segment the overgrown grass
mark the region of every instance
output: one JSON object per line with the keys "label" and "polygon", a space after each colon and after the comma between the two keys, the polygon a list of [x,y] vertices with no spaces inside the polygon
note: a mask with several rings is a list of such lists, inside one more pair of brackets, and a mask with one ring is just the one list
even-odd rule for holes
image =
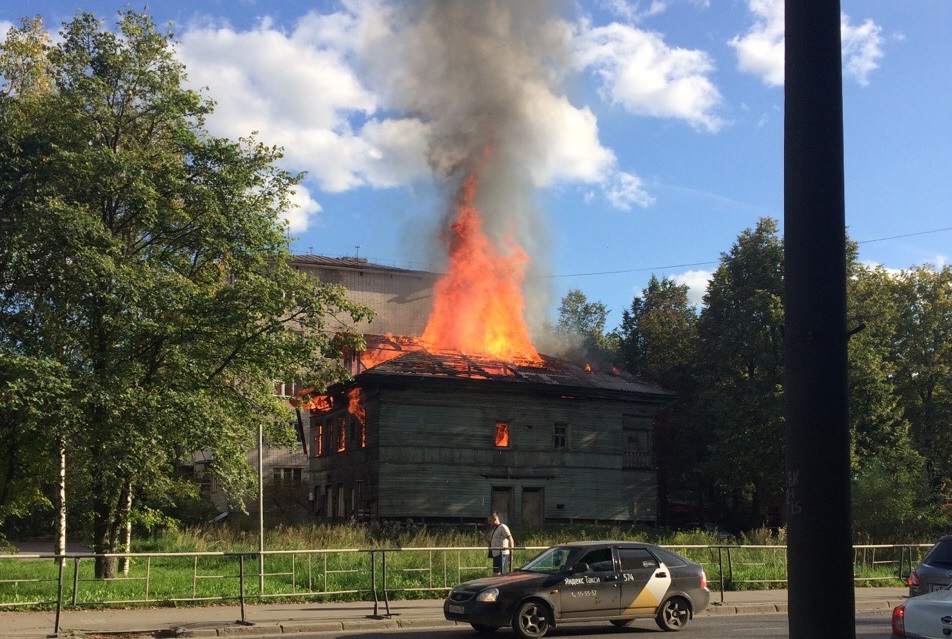
{"label": "overgrown grass", "polygon": [[[242,572],[245,597],[336,600],[364,600],[383,595],[383,561],[387,563],[386,592],[390,599],[440,597],[457,582],[490,574],[489,561],[486,556],[484,530],[474,526],[438,526],[409,522],[387,525],[325,524],[275,528],[266,532],[263,577],[259,577],[257,534],[226,526],[170,530],[161,535],[135,541],[129,572],[109,581],[94,578],[92,558],[70,559],[64,564],[64,605],[72,604],[74,587],[77,605],[96,606],[112,602],[185,603],[189,600],[232,602],[239,597]],[[705,531],[675,532],[621,526],[580,524],[515,530],[516,542],[515,565],[527,562],[536,552],[530,549],[568,541],[606,539],[647,541],[670,547],[704,566],[712,589],[742,590],[785,586],[786,559],[784,531],[758,530],[727,541]],[[24,560],[0,557],[0,605],[38,602],[47,608],[56,600],[58,565],[51,559]],[[900,554],[912,560],[909,548],[857,553],[856,570],[859,585],[900,585]],[[160,553],[210,553],[202,556],[155,556]]]}

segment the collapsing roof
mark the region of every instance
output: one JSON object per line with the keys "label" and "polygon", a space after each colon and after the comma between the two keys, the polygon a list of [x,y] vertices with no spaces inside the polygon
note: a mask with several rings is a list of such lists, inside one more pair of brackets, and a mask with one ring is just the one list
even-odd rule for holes
{"label": "collapsing roof", "polygon": [[505,361],[488,356],[464,354],[460,352],[428,348],[413,338],[397,338],[390,336],[366,336],[368,351],[356,354],[353,369],[356,381],[389,381],[434,379],[492,382],[523,386],[527,389],[566,392],[572,389],[594,393],[605,392],[653,397],[657,401],[674,399],[674,393],[640,381],[614,367],[604,370],[541,354],[541,360]]}

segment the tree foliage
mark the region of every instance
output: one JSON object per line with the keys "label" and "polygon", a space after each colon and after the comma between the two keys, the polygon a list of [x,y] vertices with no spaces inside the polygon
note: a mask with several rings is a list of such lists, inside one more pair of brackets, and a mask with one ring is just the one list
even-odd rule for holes
{"label": "tree foliage", "polygon": [[762,525],[766,520],[765,503],[781,494],[784,463],[783,374],[783,249],[775,221],[764,217],[754,229],[744,230],[728,254],[723,255],[711,279],[699,319],[699,404],[710,429],[707,467],[722,498],[732,502],[740,525]]}
{"label": "tree foliage", "polygon": [[896,276],[894,289],[898,314],[891,365],[894,371],[896,391],[901,401],[903,412],[911,427],[910,433],[915,446],[929,461],[929,476],[933,488],[940,494],[952,494],[952,477],[948,471],[952,466],[952,267],[946,266],[940,269],[928,265],[904,271]]}
{"label": "tree foliage", "polygon": [[[655,436],[662,514],[667,500],[682,498],[695,502],[687,516],[701,522],[715,509],[722,524],[740,528],[777,523],[776,512],[783,503],[784,436],[783,379],[783,248],[774,220],[761,219],[755,228],[744,231],[713,273],[700,314],[687,304],[686,288],[652,277],[647,288],[624,312],[618,330],[621,357],[631,373],[675,391],[679,400],[660,414]],[[949,516],[936,506],[937,498],[952,494],[948,470],[952,465],[952,406],[949,381],[952,375],[952,268],[927,265],[898,273],[858,263],[857,244],[847,241],[847,297],[849,318],[849,421],[852,449],[854,527],[858,538],[883,541],[928,538],[949,524]]]}
{"label": "tree foliage", "polygon": [[698,310],[688,301],[688,287],[668,278],[658,279],[652,276],[641,297],[634,298],[629,309],[623,311],[619,330],[619,350],[627,370],[638,378],[657,384],[677,394],[677,400],[659,413],[653,439],[658,481],[659,516],[664,523],[675,522],[675,502],[690,501],[689,497],[699,495],[702,478],[700,471],[707,441],[705,425],[694,418],[697,388],[695,383],[698,340]]}
{"label": "tree foliage", "polygon": [[668,278],[658,279],[652,275],[641,297],[634,299],[629,309],[623,310],[620,328],[620,352],[628,370],[640,378],[654,382],[672,390],[682,388],[693,374],[693,366],[696,355],[698,314],[696,308],[688,301],[688,287]]}
{"label": "tree foliage", "polygon": [[605,333],[608,311],[604,304],[598,301],[590,302],[581,290],[573,289],[562,298],[559,309],[556,331],[574,347],[584,349],[588,355],[612,360],[617,346],[615,337]]}
{"label": "tree foliage", "polygon": [[[115,31],[108,31],[93,14],[81,13],[65,26],[55,46],[45,41],[39,20],[26,21],[0,46],[0,124],[0,370],[1,394],[12,395],[33,379],[36,390],[5,410],[4,440],[21,429],[38,434],[30,461],[42,472],[54,435],[66,437],[70,482],[88,497],[95,551],[113,552],[128,515],[122,510],[127,494],[170,495],[176,467],[197,450],[213,451],[224,486],[239,494],[252,478],[244,455],[260,423],[275,437],[288,422],[287,407],[274,397],[274,380],[298,378],[319,388],[346,375],[336,359],[342,347],[360,338],[337,328],[368,316],[369,310],[350,304],[342,287],[315,283],[286,264],[289,253],[281,216],[300,177],[277,167],[281,151],[250,138],[235,142],[210,136],[203,125],[214,104],[184,86],[184,69],[174,56],[171,34],[159,34],[148,16],[128,10],[119,14]],[[40,495],[45,472],[8,482],[21,495]],[[23,454],[8,448],[4,464]],[[13,513],[14,499],[0,505]]]}

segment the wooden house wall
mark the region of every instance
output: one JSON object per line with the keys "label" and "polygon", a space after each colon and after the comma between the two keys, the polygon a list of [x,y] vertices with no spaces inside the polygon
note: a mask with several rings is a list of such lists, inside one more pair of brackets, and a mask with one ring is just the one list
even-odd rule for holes
{"label": "wooden house wall", "polygon": [[[511,517],[521,523],[523,491],[541,490],[545,520],[655,520],[656,488],[654,469],[622,469],[624,438],[622,422],[643,419],[645,429],[650,429],[655,410],[652,406],[616,400],[569,398],[550,396],[456,391],[451,394],[413,389],[386,389],[378,397],[374,445],[380,448],[376,490],[376,512],[382,517],[483,518],[491,508],[493,489],[510,489],[512,501]],[[496,421],[510,423],[510,444],[506,449],[497,448],[493,441]],[[554,449],[554,424],[567,423],[570,432],[567,450]]]}

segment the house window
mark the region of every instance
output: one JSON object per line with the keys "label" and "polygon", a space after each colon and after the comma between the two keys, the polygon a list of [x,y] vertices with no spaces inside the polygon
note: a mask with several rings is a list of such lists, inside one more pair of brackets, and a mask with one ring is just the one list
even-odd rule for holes
{"label": "house window", "polygon": [[273,467],[273,478],[276,483],[281,483],[287,485],[298,485],[302,484],[303,474],[303,469],[299,467]]}
{"label": "house window", "polygon": [[495,425],[494,442],[496,447],[504,448],[509,446],[510,426],[509,422],[497,421]]}
{"label": "house window", "polygon": [[333,517],[334,512],[333,509],[333,487],[329,484],[324,486],[324,501],[323,505],[324,509],[324,516],[329,518]]}
{"label": "house window", "polygon": [[346,420],[344,416],[339,416],[337,419],[335,432],[336,444],[336,452],[343,452],[346,448]]}
{"label": "house window", "polygon": [[651,431],[647,429],[624,430],[625,442],[625,449],[623,463],[624,468],[652,468],[651,440]]}
{"label": "house window", "polygon": [[362,448],[366,446],[366,437],[364,425],[360,420],[355,417],[349,420],[349,427],[348,440],[352,446],[358,446]]}
{"label": "house window", "polygon": [[556,423],[553,428],[553,448],[557,450],[564,450],[568,448],[568,425],[565,423]]}
{"label": "house window", "polygon": [[347,516],[346,510],[345,491],[343,482],[337,485],[337,496],[336,503],[337,507],[336,518],[343,519]]}
{"label": "house window", "polygon": [[363,480],[355,480],[354,485],[352,488],[351,505],[352,512],[358,517],[362,517],[366,514],[363,510]]}
{"label": "house window", "polygon": [[323,422],[317,422],[315,426],[313,451],[314,457],[320,457],[324,455],[324,433],[325,431]]}

